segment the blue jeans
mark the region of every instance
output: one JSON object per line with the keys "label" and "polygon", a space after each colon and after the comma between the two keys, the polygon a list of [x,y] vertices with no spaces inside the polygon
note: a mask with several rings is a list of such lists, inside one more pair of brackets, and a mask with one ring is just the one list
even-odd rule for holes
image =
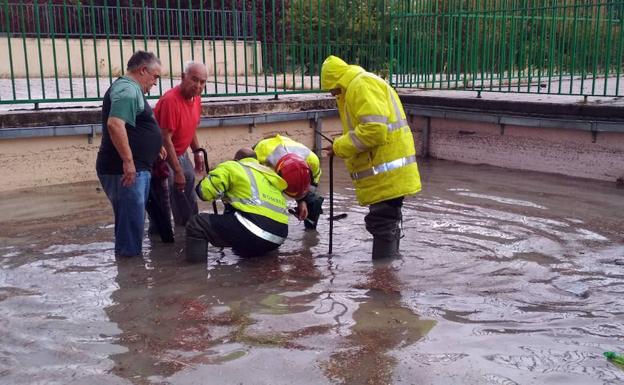
{"label": "blue jeans", "polygon": [[138,171],[133,185],[128,187],[122,186],[121,181],[122,175],[97,175],[105,192],[112,205],[115,219],[115,254],[118,256],[123,256],[127,257],[140,255],[141,254],[145,217],[145,208],[148,196],[151,175],[150,171]]}

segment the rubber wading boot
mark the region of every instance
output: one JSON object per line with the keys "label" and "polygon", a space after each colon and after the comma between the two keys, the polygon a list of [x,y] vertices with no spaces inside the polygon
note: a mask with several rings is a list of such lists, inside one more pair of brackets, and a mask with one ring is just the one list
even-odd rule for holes
{"label": "rubber wading boot", "polygon": [[308,214],[307,219],[309,220],[304,221],[304,225],[306,229],[316,229],[317,224],[319,217],[322,212],[322,205],[324,201],[324,198],[319,196],[311,202],[308,202]]}
{"label": "rubber wading boot", "polygon": [[373,242],[372,259],[393,258],[399,256],[398,249],[398,238],[389,240],[387,239],[373,237]]}
{"label": "rubber wading boot", "polygon": [[207,253],[208,241],[204,239],[195,238],[186,236],[186,246],[185,250],[186,256],[186,261],[193,263],[202,262],[206,262],[207,257]]}

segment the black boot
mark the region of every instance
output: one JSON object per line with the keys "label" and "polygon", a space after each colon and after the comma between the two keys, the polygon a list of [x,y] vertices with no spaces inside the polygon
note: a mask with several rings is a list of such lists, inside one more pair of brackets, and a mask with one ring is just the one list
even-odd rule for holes
{"label": "black boot", "polygon": [[307,219],[309,220],[304,221],[304,225],[306,229],[316,229],[317,224],[319,217],[322,212],[322,205],[324,201],[324,198],[320,196],[316,196],[312,199],[308,200],[306,198],[306,202],[308,206],[308,214]]}
{"label": "black boot", "polygon": [[400,230],[397,234],[395,242],[396,242],[396,249],[397,253],[399,253],[400,247],[400,241],[402,237],[401,235],[401,231]]}
{"label": "black boot", "polygon": [[399,241],[399,237],[389,239],[385,238],[378,237],[374,237],[373,242],[372,259],[376,260],[386,258],[394,258],[399,256],[398,247]]}
{"label": "black boot", "polygon": [[186,236],[186,246],[185,250],[186,256],[186,261],[193,263],[202,262],[206,262],[207,257],[207,253],[208,241],[204,239]]}

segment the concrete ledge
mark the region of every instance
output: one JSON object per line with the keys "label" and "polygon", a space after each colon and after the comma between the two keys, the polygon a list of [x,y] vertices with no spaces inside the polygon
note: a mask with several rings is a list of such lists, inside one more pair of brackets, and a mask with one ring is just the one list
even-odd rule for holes
{"label": "concrete ledge", "polygon": [[[284,97],[280,99],[269,99],[213,101],[209,100],[202,105],[202,117],[217,117],[282,112],[317,110],[335,109],[335,101],[331,98],[321,95],[315,95],[311,97]],[[66,109],[19,111],[0,113],[0,130],[6,128],[14,128],[79,125],[101,124],[101,108],[64,108]]]}
{"label": "concrete ledge", "polygon": [[31,127],[54,126],[80,125],[89,124],[95,124],[101,122],[101,108],[86,108],[82,109],[43,110],[7,112],[0,114],[0,130],[6,128],[24,128]]}
{"label": "concrete ledge", "polygon": [[[619,131],[619,122],[624,123],[624,106],[593,103],[588,104],[564,102],[564,103],[536,101],[479,99],[467,93],[459,93],[456,97],[434,96],[428,93],[419,95],[404,92],[400,95],[404,105],[412,107],[414,112],[421,111],[455,111],[456,115],[463,111],[468,120],[475,120],[474,115],[482,115],[482,121],[493,119],[490,123],[516,124],[515,118],[537,117],[544,118],[545,125],[550,120],[564,120],[574,122],[584,128],[587,122],[599,120],[603,126],[593,128],[597,131],[611,131],[614,127]],[[202,117],[218,117],[300,111],[335,109],[335,100],[323,94],[310,94],[309,95],[282,97],[276,100],[267,98],[232,100],[208,100],[203,105]],[[0,128],[61,126],[101,124],[101,108],[86,108],[78,109],[65,109],[20,111],[0,113]],[[498,120],[498,115],[507,115],[508,122]],[[486,118],[483,114],[487,114],[491,118]]]}
{"label": "concrete ledge", "polygon": [[600,120],[587,116],[574,117],[572,116],[548,117],[537,114],[525,114],[511,113],[507,111],[493,110],[482,111],[473,109],[464,109],[444,107],[422,106],[417,105],[405,104],[404,107],[406,114],[433,118],[462,120],[503,125],[517,125],[540,128],[555,128],[570,129],[594,132],[624,132],[624,121],[608,120]]}
{"label": "concrete ledge", "polygon": [[624,107],[608,103],[603,104],[595,103],[580,103],[519,100],[510,96],[510,100],[495,100],[475,97],[468,93],[464,93],[457,97],[443,97],[428,95],[419,95],[402,93],[401,98],[404,105],[440,107],[486,112],[497,112],[553,118],[563,118],[579,120],[593,120],[624,121]]}

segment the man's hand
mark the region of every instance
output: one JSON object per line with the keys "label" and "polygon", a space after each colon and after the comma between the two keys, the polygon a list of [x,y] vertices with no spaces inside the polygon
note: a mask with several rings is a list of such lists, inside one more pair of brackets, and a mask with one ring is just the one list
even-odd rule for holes
{"label": "man's hand", "polygon": [[121,179],[122,185],[125,187],[129,187],[133,185],[135,181],[136,177],[136,171],[135,166],[133,160],[129,160],[131,161],[124,161],[123,164],[123,175]]}
{"label": "man's hand", "polygon": [[307,204],[305,201],[298,201],[297,204],[297,216],[300,221],[302,221],[306,219],[308,215],[308,211]]}
{"label": "man's hand", "polygon": [[195,171],[197,174],[201,174],[204,170],[204,166],[202,153],[200,152],[195,152],[194,155],[194,167]]}
{"label": "man's hand", "polygon": [[179,172],[174,172],[174,186],[177,191],[183,192],[185,191],[186,179],[184,175],[184,172],[182,170]]}
{"label": "man's hand", "polygon": [[159,154],[160,159],[165,160],[167,159],[167,151],[165,147],[163,146],[162,145]]}
{"label": "man's hand", "polygon": [[327,146],[322,148],[322,150],[326,151],[328,156],[332,156],[336,154],[334,154],[333,145],[329,145]]}

